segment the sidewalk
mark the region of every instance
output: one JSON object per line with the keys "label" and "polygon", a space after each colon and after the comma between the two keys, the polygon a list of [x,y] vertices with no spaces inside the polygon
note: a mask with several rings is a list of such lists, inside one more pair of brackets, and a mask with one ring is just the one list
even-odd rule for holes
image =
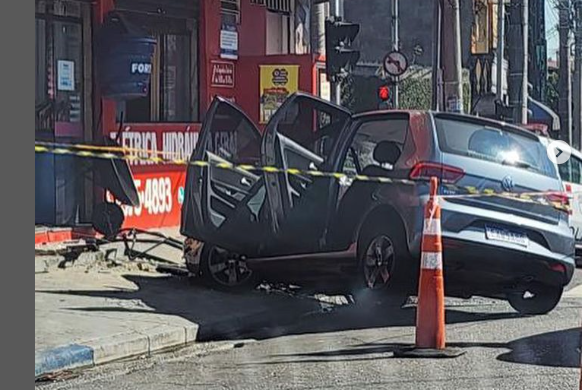
{"label": "sidewalk", "polygon": [[317,301],[256,292],[236,295],[217,292],[196,285],[188,278],[158,274],[146,266],[124,265],[109,269],[104,261],[98,264],[64,269],[52,269],[48,272],[35,274],[35,377],[59,370],[93,366],[120,359],[146,355],[169,348],[176,348],[192,342],[214,340],[245,334],[245,330],[299,320],[300,315],[319,310],[320,306]]}

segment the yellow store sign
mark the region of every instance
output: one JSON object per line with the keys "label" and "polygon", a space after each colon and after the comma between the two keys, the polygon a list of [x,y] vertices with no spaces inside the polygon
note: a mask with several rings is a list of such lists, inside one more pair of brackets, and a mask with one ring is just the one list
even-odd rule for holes
{"label": "yellow store sign", "polygon": [[260,65],[260,123],[263,124],[267,123],[271,117],[276,111],[290,95],[298,91],[299,65]]}

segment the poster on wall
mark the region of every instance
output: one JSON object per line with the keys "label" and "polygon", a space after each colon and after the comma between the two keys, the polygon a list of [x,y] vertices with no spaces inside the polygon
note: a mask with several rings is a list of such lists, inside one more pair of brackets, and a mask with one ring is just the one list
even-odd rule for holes
{"label": "poster on wall", "polygon": [[57,60],[57,89],[61,91],[75,91],[75,76],[74,78],[75,70],[75,64],[73,61],[63,60]]}
{"label": "poster on wall", "polygon": [[298,91],[299,85],[299,65],[260,65],[260,124],[266,124],[274,113],[290,95]]}
{"label": "poster on wall", "polygon": [[219,88],[235,88],[235,65],[233,62],[219,61],[211,61],[212,72],[211,73],[211,86]]}
{"label": "poster on wall", "polygon": [[231,59],[235,60],[238,59],[238,33],[236,27],[232,25],[223,24],[221,28],[220,35],[220,57],[224,59]]}

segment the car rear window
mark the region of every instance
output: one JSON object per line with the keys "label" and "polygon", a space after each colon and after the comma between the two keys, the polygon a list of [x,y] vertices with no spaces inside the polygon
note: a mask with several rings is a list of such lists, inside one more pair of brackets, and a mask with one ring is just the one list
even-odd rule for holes
{"label": "car rear window", "polygon": [[439,145],[442,152],[495,162],[501,165],[510,165],[519,167],[523,169],[537,172],[552,177],[556,177],[557,173],[554,165],[547,156],[546,149],[538,139],[499,127],[456,120],[440,118],[436,118],[436,127]]}

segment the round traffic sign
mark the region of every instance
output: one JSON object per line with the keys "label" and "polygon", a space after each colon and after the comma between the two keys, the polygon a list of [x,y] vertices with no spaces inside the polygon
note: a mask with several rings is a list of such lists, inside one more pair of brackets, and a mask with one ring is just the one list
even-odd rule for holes
{"label": "round traffic sign", "polygon": [[393,51],[386,55],[383,62],[384,70],[390,75],[394,77],[398,77],[403,75],[407,71],[408,67],[408,60],[405,55],[401,52],[397,51]]}

